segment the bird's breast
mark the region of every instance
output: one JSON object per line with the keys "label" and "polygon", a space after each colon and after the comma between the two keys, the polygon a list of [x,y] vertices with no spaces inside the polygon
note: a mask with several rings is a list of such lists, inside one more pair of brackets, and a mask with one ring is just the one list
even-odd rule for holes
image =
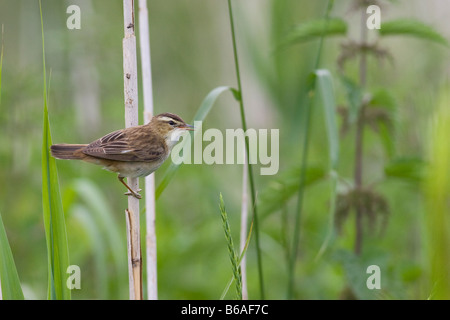
{"label": "bird's breast", "polygon": [[119,176],[124,177],[134,178],[146,176],[150,174],[156,170],[161,166],[165,159],[161,159],[161,161],[143,162],[120,162],[116,161],[104,166],[105,169],[114,172],[119,173]]}

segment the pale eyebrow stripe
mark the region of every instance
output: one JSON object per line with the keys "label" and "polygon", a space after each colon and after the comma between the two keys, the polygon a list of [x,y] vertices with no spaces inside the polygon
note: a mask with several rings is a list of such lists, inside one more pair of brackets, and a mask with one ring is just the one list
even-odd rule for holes
{"label": "pale eyebrow stripe", "polygon": [[177,122],[178,121],[172,118],[166,117],[160,117],[161,120],[169,122],[169,121],[173,121]]}

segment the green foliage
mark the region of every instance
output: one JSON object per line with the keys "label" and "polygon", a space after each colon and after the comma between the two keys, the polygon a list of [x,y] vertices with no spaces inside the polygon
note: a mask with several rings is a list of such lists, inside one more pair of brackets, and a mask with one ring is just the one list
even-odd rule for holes
{"label": "green foliage", "polygon": [[[268,183],[266,188],[261,191],[258,197],[259,205],[261,209],[261,216],[264,217],[281,209],[295,195],[299,188],[299,183],[298,178],[302,169],[300,165],[295,165],[278,174],[277,177]],[[316,166],[308,166],[306,169],[305,178],[301,187],[304,188],[313,184],[325,178],[326,172],[322,167]]]}
{"label": "green foliage", "polygon": [[341,113],[345,112],[344,117],[343,125],[345,129],[342,131],[347,131],[349,126],[355,123],[357,119],[358,113],[361,106],[363,93],[361,87],[354,81],[350,78],[341,73],[340,79],[342,83],[346,93],[346,97],[348,102],[348,108],[340,110]]}
{"label": "green foliage", "polygon": [[[378,299],[380,295],[380,290],[369,290],[366,283],[368,276],[366,272],[368,266],[375,262],[367,257],[360,257],[351,252],[344,250],[338,250],[332,254],[332,258],[342,264],[345,276],[348,281],[348,285],[341,293],[340,299],[351,300],[357,299],[370,300]],[[380,261],[381,260],[377,259],[376,262],[379,267]],[[381,277],[383,285],[385,283],[383,277]]]}
{"label": "green foliage", "polygon": [[448,85],[442,93],[438,101],[438,105],[434,117],[434,122],[430,137],[431,144],[429,153],[430,163],[426,176],[424,187],[426,202],[427,213],[425,217],[427,236],[427,255],[429,260],[428,265],[430,278],[428,287],[430,291],[429,298],[438,300],[443,299],[450,300],[450,274],[449,270],[450,258],[449,244],[450,240],[449,198],[450,182],[450,148],[448,142],[448,138],[450,135],[450,113],[448,107],[450,100],[450,93]]}
{"label": "green foliage", "polygon": [[[121,297],[121,285],[126,286],[127,284],[122,282],[120,275],[127,274],[125,238],[112,214],[114,211],[104,194],[97,186],[87,179],[76,179],[69,190],[77,196],[78,200],[67,204],[71,209],[71,213],[74,218],[80,222],[85,229],[92,247],[92,254],[95,266],[95,277],[98,281],[96,283],[99,298],[117,299]],[[109,274],[114,274],[113,282]]]}
{"label": "green foliage", "polygon": [[4,32],[4,26],[2,23],[1,34],[1,39],[0,56],[0,106],[1,104],[1,97],[2,79],[2,75],[3,57],[3,50],[4,44],[3,40]]}
{"label": "green foliage", "polygon": [[[58,177],[55,159],[50,156],[50,147],[52,143],[48,113],[47,100],[46,72],[45,63],[44,32],[42,14],[41,10],[41,25],[42,39],[43,61],[43,78],[44,86],[43,97],[44,101],[43,120],[42,162],[42,196],[44,221],[46,236],[48,259],[48,299],[70,299],[71,295],[70,291],[66,284],[67,273],[66,272],[69,265],[69,258],[66,229],[64,215],[60,193]],[[39,3],[41,9],[41,3]]]}
{"label": "green foliage", "polygon": [[384,37],[386,36],[403,35],[409,36],[417,38],[431,41],[445,46],[449,46],[448,40],[444,37],[432,27],[414,19],[399,19],[395,20],[389,21],[381,23],[381,29],[379,30],[379,34]]}
{"label": "green foliage", "polygon": [[422,160],[418,158],[397,158],[399,159],[394,159],[385,165],[384,172],[387,178],[391,178],[398,179],[407,182],[417,184],[422,182],[424,178],[426,171],[426,163]]}
{"label": "green foliage", "polygon": [[[256,193],[255,180],[253,174],[253,167],[250,161],[247,161],[247,166],[249,186],[252,206],[251,206],[255,228],[255,244],[257,257],[256,258],[257,262],[260,291],[260,299],[264,300],[265,298],[264,282],[262,260],[262,256],[259,235],[259,222],[256,197]],[[234,18],[231,0],[228,0],[228,9],[233,49],[234,63],[236,74],[236,79],[238,87],[238,95],[234,95],[238,99],[241,122],[243,131],[247,133],[247,123],[245,114],[245,110],[243,98],[243,92],[241,78],[241,71],[239,63]],[[249,156],[249,140],[246,136],[244,140],[246,156]]]}
{"label": "green foliage", "polygon": [[347,32],[347,23],[340,18],[329,18],[325,19],[319,19],[311,20],[307,22],[300,24],[291,30],[285,37],[279,46],[282,47],[292,45],[297,43],[301,43],[322,38],[320,37],[340,36],[344,36]]}
{"label": "green foliage", "polygon": [[370,98],[366,109],[365,110],[365,124],[367,125],[378,134],[388,157],[391,158],[395,155],[395,148],[394,143],[396,119],[397,105],[393,96],[389,90],[385,89],[379,89],[374,91]]}
{"label": "green foliage", "polygon": [[24,298],[14,260],[8,240],[2,219],[1,214],[0,213],[0,285],[1,283],[0,289],[2,298],[6,300],[23,300]]}
{"label": "green foliage", "polygon": [[[239,268],[240,271],[240,266],[243,259],[247,251],[249,243],[251,238],[253,227],[253,221],[252,221],[244,247],[241,253],[237,262],[237,265]],[[236,279],[234,272],[230,280],[224,290],[220,298],[220,300],[223,300],[225,297],[229,289],[233,282],[233,281],[237,280]],[[230,234],[232,233],[228,232],[229,235],[232,235]],[[224,205],[223,208],[225,209]]]}
{"label": "green foliage", "polygon": [[235,249],[232,237],[228,219],[226,210],[222,195],[220,192],[219,201],[220,199],[219,205],[223,226],[224,231],[228,249],[230,261],[232,266],[233,276],[236,282],[236,295],[238,300],[242,300],[242,277],[239,259]]}
{"label": "green foliage", "polygon": [[339,158],[339,138],[336,121],[337,121],[336,112],[336,107],[332,77],[328,70],[319,69],[315,71],[316,81],[316,90],[321,101],[324,109],[325,126],[327,133],[330,164],[330,168],[333,170],[337,169]]}
{"label": "green foliage", "polygon": [[[239,97],[237,91],[231,87],[225,86],[221,86],[212,90],[208,94],[204,99],[197,111],[192,121],[193,124],[196,121],[204,121],[204,120],[214,105],[217,99],[223,92],[230,90],[236,98]],[[161,194],[174,176],[176,172],[181,164],[176,164],[172,162],[169,167],[164,174],[162,179],[156,189],[155,195],[155,199],[158,199]],[[195,136],[202,133],[198,131],[194,131],[194,133],[190,135],[193,139]],[[183,139],[181,143],[181,148],[187,143],[187,139]]]}
{"label": "green foliage", "polygon": [[[266,294],[268,299],[284,299],[289,281],[293,286],[293,299],[418,299],[447,297],[448,255],[448,176],[446,99],[438,94],[446,71],[446,53],[443,40],[416,26],[406,32],[399,27],[389,30],[389,21],[383,23],[381,31],[367,31],[368,38],[363,42],[357,25],[367,6],[350,7],[350,2],[334,1],[332,16],[340,16],[347,29],[326,29],[324,21],[325,1],[293,0],[269,0],[254,6],[244,1],[233,1],[237,44],[242,64],[241,77],[244,93],[225,85],[236,87],[231,52],[231,38],[219,36],[229,25],[224,18],[226,3],[203,0],[181,3],[153,1],[149,13],[152,30],[152,53],[155,112],[170,112],[206,121],[207,126],[224,129],[240,120],[237,102],[246,101],[249,128],[280,128],[280,172],[273,176],[255,176]],[[1,6],[0,20],[5,32],[1,58],[0,180],[4,182],[0,198],[0,207],[23,290],[27,298],[44,299],[47,292],[46,234],[43,228],[41,208],[42,96],[42,71],[38,67],[42,49],[35,24],[39,18],[38,2],[10,1]],[[160,299],[209,299],[219,296],[227,283],[221,298],[234,298],[236,284],[223,236],[224,230],[216,215],[219,190],[227,199],[228,227],[237,226],[241,198],[240,185],[242,165],[183,165],[182,171],[169,160],[155,175],[159,182],[156,224],[158,239],[158,284]],[[47,87],[52,134],[61,142],[86,143],[123,125],[123,87],[121,39],[123,35],[121,4],[95,0],[94,7],[82,7],[82,30],[69,30],[64,27],[65,4],[57,0],[46,0],[43,5],[46,33],[46,60],[52,71],[51,92]],[[127,271],[125,251],[122,186],[108,173],[95,166],[73,161],[57,161],[67,227],[71,263],[80,265],[82,273],[82,289],[71,291],[72,299],[113,299],[126,297]],[[375,201],[378,195],[388,206],[390,214],[382,236],[370,233],[369,216],[363,216],[363,249],[360,256],[354,254],[355,225],[354,206],[350,209],[337,236],[335,211],[356,198],[364,198],[374,208],[384,203]],[[318,79],[312,73],[320,68],[326,68],[332,76],[339,120],[339,156],[337,169],[331,170],[329,135]],[[363,185],[366,195],[354,195],[355,130],[361,106],[364,110]],[[250,298],[258,298],[259,289],[255,252],[247,252],[247,285]],[[366,269],[371,263],[381,267],[382,290],[368,290]],[[386,0],[382,9],[382,17],[408,13],[420,0],[400,1],[394,11]],[[399,58],[407,48],[393,44],[407,38],[426,40],[418,43],[431,46],[422,52],[410,50],[407,60]],[[444,20],[430,11],[425,14],[436,30],[442,33]],[[362,85],[359,80],[361,56],[367,56],[366,82]],[[300,236],[295,257],[292,231],[298,226]],[[301,216],[296,221],[296,198],[302,191]],[[378,214],[374,231],[379,231],[388,215]],[[294,263],[291,278],[286,271],[292,255]],[[323,42],[322,54],[317,52],[321,38]],[[63,14],[50,14],[45,6]],[[344,201],[337,204],[336,195],[342,196]],[[3,252],[7,241],[0,240]]]}

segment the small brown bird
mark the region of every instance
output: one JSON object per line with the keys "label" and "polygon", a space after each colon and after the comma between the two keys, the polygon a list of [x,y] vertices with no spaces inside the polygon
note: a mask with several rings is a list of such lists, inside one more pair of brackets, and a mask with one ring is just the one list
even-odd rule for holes
{"label": "small brown bird", "polygon": [[182,133],[188,130],[193,130],[193,126],[185,123],[179,116],[171,113],[163,113],[153,117],[148,124],[137,126],[115,131],[89,144],[55,144],[51,146],[51,152],[52,156],[58,159],[75,159],[104,166],[104,169],[118,173],[118,179],[126,186],[130,193],[126,193],[140,199],[141,195],[137,192],[132,190],[124,181],[125,177],[137,178],[138,177],[146,176],[157,170],[168,157],[172,149],[179,139]]}

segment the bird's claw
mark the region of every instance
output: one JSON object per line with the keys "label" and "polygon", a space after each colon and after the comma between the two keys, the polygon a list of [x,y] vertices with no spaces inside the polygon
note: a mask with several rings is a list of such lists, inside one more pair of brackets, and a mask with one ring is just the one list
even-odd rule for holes
{"label": "bird's claw", "polygon": [[138,193],[142,190],[140,189],[138,189],[137,192],[131,191],[125,193],[123,194],[129,196],[131,195],[138,199],[140,199],[143,197]]}

